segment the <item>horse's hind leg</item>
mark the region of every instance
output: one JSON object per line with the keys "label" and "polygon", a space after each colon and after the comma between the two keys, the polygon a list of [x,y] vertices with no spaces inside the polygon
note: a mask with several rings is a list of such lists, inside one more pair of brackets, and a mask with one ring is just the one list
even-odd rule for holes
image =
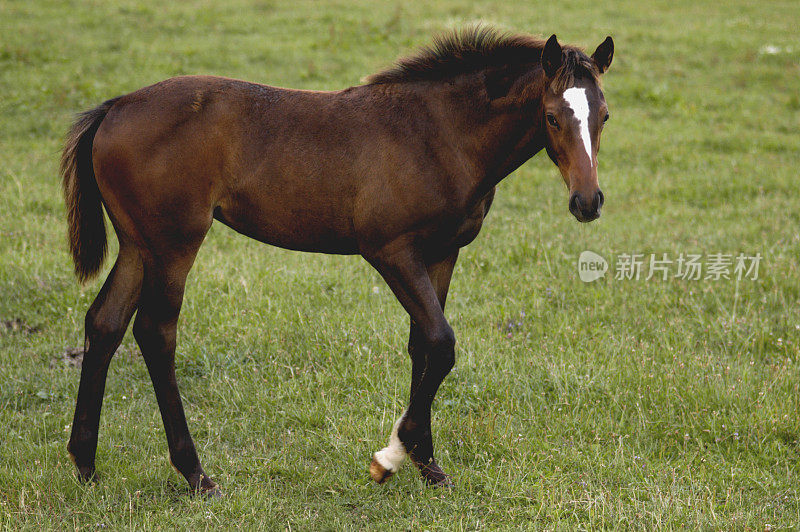
{"label": "horse's hind leg", "polygon": [[138,252],[134,246],[122,241],[116,262],[105,283],[86,314],[85,325],[85,343],[80,382],[70,440],[68,444],[68,450],[82,480],[91,480],[95,474],[95,458],[98,436],[99,422],[108,368],[111,360],[124,335],[138,302],[142,278],[142,263]]}
{"label": "horse's hind leg", "polygon": [[219,495],[218,487],[203,471],[195,446],[189,431],[175,376],[175,355],[177,322],[183,298],[186,277],[193,263],[199,243],[196,247],[169,259],[146,260],[144,281],[138,310],[133,330],[149,371],[164,425],[169,447],[170,462],[176,470],[184,476],[193,490],[210,495]]}

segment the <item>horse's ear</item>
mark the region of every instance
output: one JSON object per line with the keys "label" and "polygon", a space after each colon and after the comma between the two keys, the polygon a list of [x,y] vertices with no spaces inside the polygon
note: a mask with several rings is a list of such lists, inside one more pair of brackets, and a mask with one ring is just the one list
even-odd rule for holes
{"label": "horse's ear", "polygon": [[554,77],[558,68],[562,65],[563,59],[563,55],[561,46],[558,42],[556,35],[554,33],[547,41],[543,49],[542,54],[541,63],[546,76],[550,79]]}
{"label": "horse's ear", "polygon": [[611,64],[614,51],[614,43],[611,37],[609,35],[597,48],[592,55],[592,58],[601,74],[605,72]]}

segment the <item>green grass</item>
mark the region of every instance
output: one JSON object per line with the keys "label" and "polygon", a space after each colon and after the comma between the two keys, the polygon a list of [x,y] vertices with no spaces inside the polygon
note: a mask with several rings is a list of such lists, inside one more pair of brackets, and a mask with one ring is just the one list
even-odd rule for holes
{"label": "green grass", "polygon": [[[800,228],[798,97],[800,7],[793,1],[759,3],[737,0],[720,5],[692,0],[606,3],[584,0],[561,2],[344,2],[283,1],[181,2],[4,0],[0,5],[0,436],[0,526],[7,528],[105,528],[488,529],[794,528],[800,520],[798,449],[800,430]],[[210,73],[299,88],[342,88],[428,41],[433,32],[479,20],[594,48],[609,33],[618,47],[604,86],[613,117],[604,134],[600,171],[607,202],[602,220],[586,226],[574,222],[557,170],[542,153],[502,183],[481,237],[461,254],[446,312],[458,337],[457,367],[441,387],[433,416],[439,461],[458,483],[454,491],[427,490],[409,465],[383,487],[370,482],[367,469],[371,453],[383,446],[394,419],[404,408],[410,365],[405,349],[408,318],[377,275],[359,258],[302,254],[266,247],[215,224],[191,274],[178,337],[178,372],[190,424],[207,471],[222,484],[227,498],[208,503],[191,496],[184,482],[167,464],[165,438],[147,373],[130,332],[112,364],[103,411],[97,464],[104,480],[87,488],[76,481],[65,450],[80,370],[65,363],[64,350],[82,344],[82,319],[102,280],[80,289],[71,274],[57,166],[61,140],[75,112],[164,78],[184,73]],[[609,257],[622,253],[760,253],[764,256],[758,281],[617,281],[611,275],[590,285],[577,280],[576,259],[587,248]]]}

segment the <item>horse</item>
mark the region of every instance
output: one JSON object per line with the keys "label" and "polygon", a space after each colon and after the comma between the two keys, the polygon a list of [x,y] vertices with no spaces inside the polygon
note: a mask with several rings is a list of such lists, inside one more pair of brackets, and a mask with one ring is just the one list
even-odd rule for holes
{"label": "horse", "polygon": [[119,241],[118,256],[106,280],[86,314],[84,354],[72,428],[67,448],[81,481],[94,481],[99,421],[109,364],[134,315],[133,334],[148,368],[164,425],[171,464],[197,493],[218,497],[222,489],[205,473],[189,430],[175,376],[176,330],[188,272],[214,220],[261,242],[293,250],[333,254],[359,254],[379,272],[410,317],[408,349],[412,364],[409,403],[394,425],[387,446],[373,454],[368,473],[375,482],[384,483],[409,457],[429,486],[452,486],[452,478],[435,462],[430,410],[438,388],[455,363],[455,335],[444,314],[449,284],[460,249],[476,238],[493,201],[497,184],[543,148],[557,166],[569,192],[568,209],[577,220],[587,223],[599,217],[604,200],[597,178],[597,153],[603,125],[610,115],[599,81],[613,59],[614,41],[608,36],[590,56],[577,47],[560,44],[554,34],[548,40],[477,26],[440,35],[427,47],[364,79],[362,84],[338,91],[292,90],[210,75],[172,78],[113,99],[78,115],[67,137],[61,159],[69,244],[77,278],[83,283],[97,275],[108,252],[104,210]]}

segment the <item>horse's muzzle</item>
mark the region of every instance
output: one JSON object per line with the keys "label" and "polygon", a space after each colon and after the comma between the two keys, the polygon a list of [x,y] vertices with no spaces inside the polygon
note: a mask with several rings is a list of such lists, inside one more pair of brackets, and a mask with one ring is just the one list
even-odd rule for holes
{"label": "horse's muzzle", "polygon": [[601,190],[598,189],[591,198],[577,192],[572,194],[569,201],[569,210],[579,222],[590,222],[599,218],[604,201],[604,196]]}

